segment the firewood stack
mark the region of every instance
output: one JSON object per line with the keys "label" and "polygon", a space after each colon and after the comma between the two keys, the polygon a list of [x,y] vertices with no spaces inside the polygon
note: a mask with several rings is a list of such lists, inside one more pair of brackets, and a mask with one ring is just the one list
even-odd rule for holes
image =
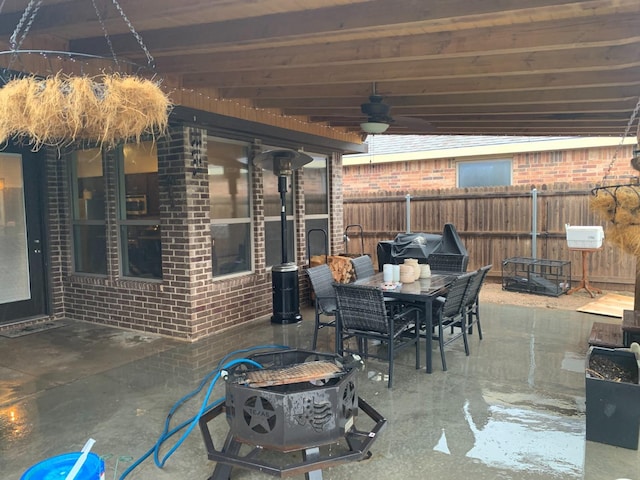
{"label": "firewood stack", "polygon": [[349,257],[337,256],[328,256],[328,264],[332,272],[334,280],[339,283],[349,283],[355,279],[355,274],[351,261]]}
{"label": "firewood stack", "polygon": [[315,267],[326,263],[327,257],[328,256],[322,255],[315,255],[310,257],[310,267]]}
{"label": "firewood stack", "polygon": [[326,262],[331,269],[334,280],[339,283],[349,283],[355,279],[355,273],[353,270],[352,264],[349,257],[334,255],[329,256],[321,255],[315,255],[310,258],[310,266],[312,267],[317,266]]}

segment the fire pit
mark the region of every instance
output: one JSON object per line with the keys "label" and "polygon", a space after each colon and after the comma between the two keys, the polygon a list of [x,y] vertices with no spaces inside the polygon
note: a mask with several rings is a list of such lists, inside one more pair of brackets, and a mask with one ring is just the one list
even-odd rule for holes
{"label": "fire pit", "polygon": [[[314,478],[321,478],[321,469],[348,461],[360,460],[370,455],[369,448],[387,421],[357,395],[356,372],[362,361],[355,358],[295,349],[252,355],[250,359],[262,365],[261,369],[240,364],[229,370],[226,380],[226,402],[213,408],[200,418],[200,425],[209,459],[218,462],[210,480],[228,480],[232,467],[258,470],[273,476],[286,477],[314,471]],[[207,424],[224,411],[230,428],[223,447],[216,450]],[[358,431],[355,427],[355,420],[360,410],[376,423],[370,432]],[[302,452],[302,461],[291,463],[291,452]]]}

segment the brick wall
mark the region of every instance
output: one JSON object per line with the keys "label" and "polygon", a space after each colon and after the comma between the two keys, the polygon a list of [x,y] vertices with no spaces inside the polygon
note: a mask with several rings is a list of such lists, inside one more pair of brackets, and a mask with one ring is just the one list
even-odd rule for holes
{"label": "brick wall", "polygon": [[[144,281],[120,278],[121,267],[118,252],[118,227],[116,221],[116,188],[117,180],[114,155],[109,152],[104,166],[107,225],[107,277],[73,274],[71,243],[70,235],[63,235],[61,239],[64,262],[63,276],[65,315],[70,318],[188,339],[193,337],[191,297],[189,231],[191,224],[187,210],[188,184],[187,166],[191,163],[190,147],[185,140],[187,133],[183,128],[172,129],[166,139],[158,139],[159,175],[159,187],[161,202],[160,220],[162,236],[163,281]],[[69,225],[68,186],[59,190],[59,222]],[[64,175],[64,183],[68,184],[68,175]]]}
{"label": "brick wall", "polygon": [[64,288],[63,280],[67,264],[65,260],[69,255],[66,239],[70,236],[69,225],[65,199],[67,194],[65,176],[67,171],[64,164],[60,159],[57,151],[47,149],[45,159],[46,165],[45,169],[46,181],[45,187],[47,191],[45,220],[47,233],[46,237],[48,257],[49,282],[51,286],[49,293],[49,300],[50,316],[54,318],[61,318],[65,315]]}
{"label": "brick wall", "polygon": [[[257,168],[253,170],[254,273],[216,280],[211,274],[211,254],[209,186],[207,177],[206,130],[174,126],[167,138],[158,140],[160,215],[163,269],[163,279],[159,281],[145,281],[121,278],[115,193],[117,179],[114,157],[109,155],[104,168],[106,193],[109,200],[107,207],[108,226],[107,233],[108,273],[107,277],[73,274],[68,205],[69,188],[66,162],[51,158],[49,194],[54,198],[50,205],[50,222],[55,226],[51,240],[52,260],[55,264],[55,278],[56,316],[88,321],[192,340],[250,321],[269,318],[272,313],[271,273],[265,269],[264,195],[263,172]],[[341,169],[339,156],[330,158],[330,178],[338,184],[330,189],[332,222],[331,244],[334,249],[342,246],[342,207],[335,202],[341,201]],[[296,221],[298,250],[296,260],[300,266],[306,264],[306,244],[304,224],[304,173],[300,170],[296,175]],[[302,305],[308,301],[306,276],[300,275]],[[199,144],[194,147],[193,139],[199,139]],[[192,174],[196,166],[199,173]]]}
{"label": "brick wall", "polygon": [[344,240],[343,235],[344,231],[343,212],[343,192],[345,179],[343,179],[342,155],[335,153],[329,158],[329,169],[328,176],[329,180],[330,230],[329,240],[331,253],[342,253],[344,250]]}
{"label": "brick wall", "polygon": [[[451,188],[456,186],[456,163],[460,161],[472,161],[472,157],[458,159],[454,158],[436,159],[357,165],[344,167],[344,196],[351,196],[366,192],[376,191],[385,192],[407,192],[418,190],[441,188]],[[601,182],[610,164],[617,147],[594,148],[540,152],[520,153],[512,155],[504,155],[495,158],[512,158],[513,185],[551,184],[560,182],[569,183],[594,183]],[[619,151],[609,174],[612,179],[617,179],[622,183],[629,181],[630,177],[639,174],[628,165],[632,154],[632,146],[623,146]]]}

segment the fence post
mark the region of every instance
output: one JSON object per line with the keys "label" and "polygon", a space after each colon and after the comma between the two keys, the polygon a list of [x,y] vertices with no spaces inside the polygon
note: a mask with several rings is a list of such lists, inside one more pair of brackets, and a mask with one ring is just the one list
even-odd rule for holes
{"label": "fence post", "polygon": [[535,259],[537,258],[537,189],[533,188],[531,192],[532,194],[532,233],[531,231],[532,239],[531,245],[532,253],[531,257]]}
{"label": "fence post", "polygon": [[411,204],[410,206],[411,200],[411,196],[410,194],[406,194],[406,232],[407,234],[411,233],[411,227],[410,212]]}

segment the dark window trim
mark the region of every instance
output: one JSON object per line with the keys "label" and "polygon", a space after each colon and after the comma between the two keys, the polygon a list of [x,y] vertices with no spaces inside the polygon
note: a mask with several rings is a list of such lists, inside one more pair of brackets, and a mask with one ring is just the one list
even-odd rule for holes
{"label": "dark window trim", "polygon": [[170,115],[170,121],[191,126],[206,127],[210,136],[216,136],[250,143],[254,143],[256,139],[260,139],[264,144],[272,144],[284,148],[296,149],[303,147],[307,150],[323,154],[328,154],[336,151],[344,153],[364,153],[368,150],[366,145],[343,141],[251,121],[177,105]]}

